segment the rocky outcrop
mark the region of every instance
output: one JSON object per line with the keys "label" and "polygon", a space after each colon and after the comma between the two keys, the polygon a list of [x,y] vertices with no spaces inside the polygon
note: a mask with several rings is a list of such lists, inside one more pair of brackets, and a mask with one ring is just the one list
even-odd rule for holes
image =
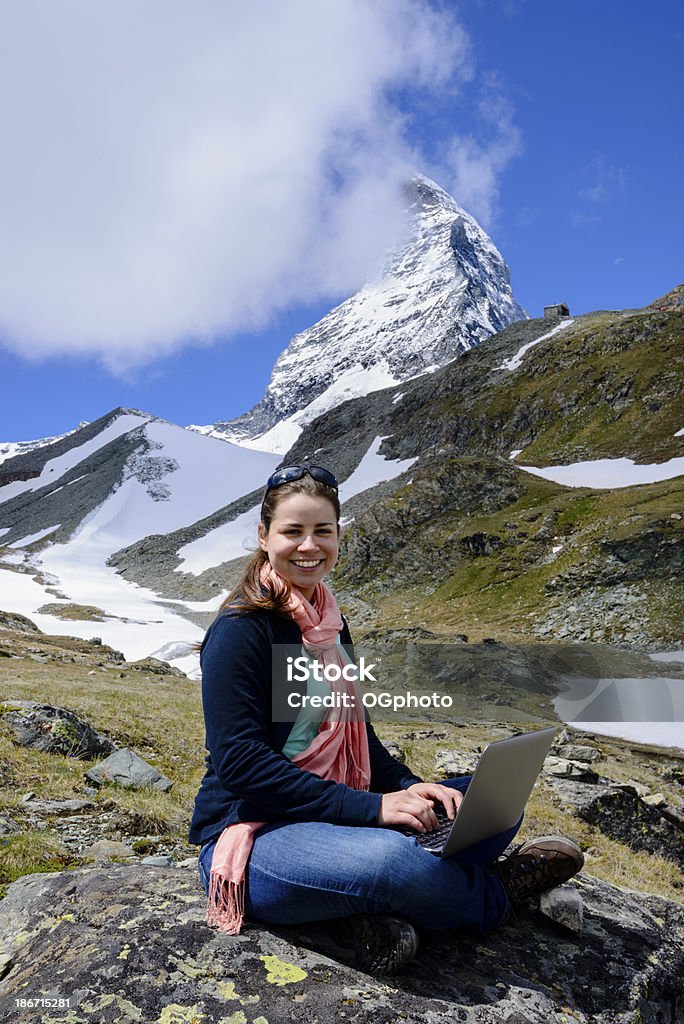
{"label": "rocky outcrop", "polygon": [[115,749],[115,744],[105,736],[97,732],[84,720],[69,710],[27,700],[3,701],[0,705],[0,713],[12,727],[17,742],[22,745],[46,752],[65,754],[69,756],[88,759],[109,754]]}
{"label": "rocky outcrop", "polygon": [[195,870],[124,864],[23,877],[11,885],[0,907],[0,999],[13,1020],[36,1021],[36,1009],[17,1013],[12,1000],[29,995],[71,999],[70,1009],[43,1010],[41,1021],[75,1024],[187,1024],[191,1022],[249,1024],[351,1020],[361,1024],[402,1021],[424,1024],[568,1024],[676,1024],[684,1013],[684,907],[666,900],[610,886],[586,875],[577,882],[584,903],[584,928],[579,936],[527,911],[494,932],[478,937],[457,932],[425,933],[418,957],[396,977],[378,980],[305,947],[303,931],[247,926],[238,938],[219,934],[204,924],[205,898]]}
{"label": "rocky outcrop", "polygon": [[606,835],[636,850],[664,856],[674,861],[684,868],[684,830],[664,814],[665,803],[659,808],[642,799],[633,785],[617,786],[613,784],[596,784],[591,781],[584,782],[573,779],[563,779],[553,778],[546,781],[562,798],[567,805],[573,807],[578,817],[596,826]]}

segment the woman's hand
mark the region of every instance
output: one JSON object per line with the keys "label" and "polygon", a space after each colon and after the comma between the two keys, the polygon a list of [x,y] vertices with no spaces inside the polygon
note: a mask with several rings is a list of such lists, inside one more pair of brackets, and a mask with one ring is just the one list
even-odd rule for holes
{"label": "woman's hand", "polygon": [[437,818],[433,809],[433,801],[415,792],[417,785],[413,785],[410,789],[383,794],[378,820],[379,826],[388,826],[399,825],[411,827],[420,832],[432,831],[438,824]]}
{"label": "woman's hand", "polygon": [[436,801],[442,804],[449,819],[454,820],[464,796],[462,792],[456,789],[436,783],[422,782],[411,785],[406,792],[413,793],[432,802]]}

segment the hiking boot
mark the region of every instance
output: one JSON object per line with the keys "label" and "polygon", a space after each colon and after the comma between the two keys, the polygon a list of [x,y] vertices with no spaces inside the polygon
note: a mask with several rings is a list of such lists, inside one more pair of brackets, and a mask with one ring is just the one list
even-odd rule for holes
{"label": "hiking boot", "polygon": [[402,918],[390,915],[378,915],[361,913],[350,916],[296,926],[298,940],[304,945],[355,968],[376,976],[394,974],[416,956],[419,943],[417,932],[409,922]]}
{"label": "hiking boot", "polygon": [[511,903],[518,903],[562,884],[570,879],[580,871],[584,862],[584,857],[578,846],[570,840],[561,836],[551,835],[531,840],[515,848],[512,853],[498,862],[494,867],[494,871],[503,883]]}

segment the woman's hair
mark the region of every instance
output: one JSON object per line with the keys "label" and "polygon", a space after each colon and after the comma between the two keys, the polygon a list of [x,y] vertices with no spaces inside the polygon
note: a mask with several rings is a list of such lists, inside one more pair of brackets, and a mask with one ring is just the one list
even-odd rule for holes
{"label": "woman's hair", "polygon": [[[265,586],[260,579],[261,568],[268,560],[268,555],[260,547],[251,555],[238,581],[220,607],[219,613],[228,608],[241,612],[260,610],[268,610],[289,617],[287,607],[291,594],[290,581],[284,580],[285,588],[276,589],[270,581]],[[296,494],[304,494],[328,499],[334,507],[336,520],[339,530],[340,505],[337,491],[331,486],[313,478],[309,473],[305,473],[300,479],[285,483],[267,492],[262,505],[261,522],[267,534],[269,531],[279,503],[286,498]]]}

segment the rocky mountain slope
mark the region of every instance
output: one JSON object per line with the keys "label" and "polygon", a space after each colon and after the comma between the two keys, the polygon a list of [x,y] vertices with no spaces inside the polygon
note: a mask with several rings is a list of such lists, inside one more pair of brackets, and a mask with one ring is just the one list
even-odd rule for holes
{"label": "rocky mountain slope", "polygon": [[[334,467],[340,480],[351,479],[372,450],[385,470],[365,489],[357,489],[344,504],[345,527],[342,556],[332,582],[358,623],[379,626],[409,625],[509,640],[562,638],[634,644],[645,650],[671,648],[681,644],[684,552],[683,488],[684,424],[680,399],[684,354],[684,315],[665,298],[642,310],[601,312],[559,321],[529,320],[513,324],[439,371],[340,405],[311,423],[283,460],[290,464],[309,459]],[[219,530],[243,509],[235,504],[208,520],[149,544],[134,545],[114,558],[131,575],[176,598],[187,592],[200,599],[212,579],[232,581],[241,564],[233,558],[200,572],[182,572],[178,551],[185,544]],[[566,486],[553,480],[558,465],[573,466],[571,477],[586,486]],[[641,466],[642,478],[654,482],[630,485],[635,468],[627,459]]]}
{"label": "rocky mountain slope", "polygon": [[404,187],[411,225],[406,243],[386,257],[380,276],[326,315],[319,323],[294,337],[275,363],[266,393],[259,404],[238,419],[194,429],[284,454],[307,423],[344,400],[369,393],[438,368],[512,322],[527,315],[513,297],[508,269],[496,247],[475,220],[433,181],[419,175]]}

